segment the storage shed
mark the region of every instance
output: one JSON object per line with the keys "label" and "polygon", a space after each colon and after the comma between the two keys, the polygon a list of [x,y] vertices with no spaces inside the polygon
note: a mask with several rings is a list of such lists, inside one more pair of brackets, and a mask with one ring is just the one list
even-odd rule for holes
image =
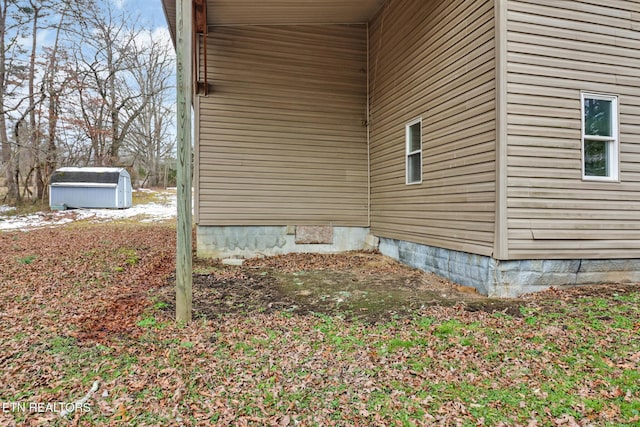
{"label": "storage shed", "polygon": [[92,167],[65,167],[55,171],[51,178],[50,187],[50,209],[62,210],[68,208],[129,208],[132,204],[132,191],[130,175],[124,168]]}

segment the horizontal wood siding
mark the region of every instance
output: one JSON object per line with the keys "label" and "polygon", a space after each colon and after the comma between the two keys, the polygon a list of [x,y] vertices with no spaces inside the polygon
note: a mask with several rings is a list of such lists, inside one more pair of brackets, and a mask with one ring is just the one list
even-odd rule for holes
{"label": "horizontal wood siding", "polygon": [[[494,3],[489,0],[466,1],[462,0],[402,0],[387,3],[370,26],[371,174],[371,218],[373,231],[376,235],[490,256],[494,242],[496,130],[495,121],[495,92]],[[423,162],[422,184],[405,185],[405,124],[422,116]]]}
{"label": "horizontal wood siding", "polygon": [[[316,24],[366,24],[387,0],[308,0],[304,1],[296,0],[206,0],[207,6],[207,23],[212,26],[262,25],[293,25]],[[175,37],[176,27],[176,0],[161,0],[171,34]]]}
{"label": "horizontal wood siding", "polygon": [[[534,0],[530,1],[508,1],[508,90],[508,217],[509,255],[510,259],[545,258],[613,258],[640,257],[640,3],[620,0],[599,1],[595,0],[573,1]],[[620,141],[620,183],[611,183],[582,181],[580,90],[619,95]]]}
{"label": "horizontal wood siding", "polygon": [[208,0],[208,9],[212,12],[209,21],[215,25],[243,25],[272,24],[347,23],[366,23],[371,16],[377,11],[385,0],[308,0],[304,1],[292,0]]}
{"label": "horizontal wood siding", "polygon": [[213,85],[213,91],[208,97],[200,97],[198,176],[199,192],[199,225],[319,225],[368,226],[368,188],[366,126],[366,27],[362,25],[321,25],[323,26],[216,27],[209,35],[208,66],[209,80]]}

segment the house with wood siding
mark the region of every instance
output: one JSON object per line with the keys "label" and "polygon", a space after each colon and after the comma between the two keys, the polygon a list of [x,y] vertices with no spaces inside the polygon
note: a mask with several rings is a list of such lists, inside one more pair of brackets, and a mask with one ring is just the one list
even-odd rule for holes
{"label": "house with wood siding", "polygon": [[[292,252],[333,252],[375,246],[383,253],[491,295],[512,296],[553,286],[640,280],[640,3],[626,0],[285,0],[194,0],[195,217],[198,253],[203,256],[243,257]],[[169,24],[175,35],[176,0],[162,0]]]}

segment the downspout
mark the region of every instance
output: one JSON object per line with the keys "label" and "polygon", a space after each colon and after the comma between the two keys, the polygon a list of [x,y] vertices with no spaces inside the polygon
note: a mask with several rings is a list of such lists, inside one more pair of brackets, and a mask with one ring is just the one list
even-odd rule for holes
{"label": "downspout", "polygon": [[495,217],[493,258],[497,260],[505,260],[509,258],[508,243],[508,228],[507,197],[508,183],[507,164],[508,160],[507,151],[508,140],[507,123],[507,0],[495,0],[494,8],[495,30],[494,34],[495,40],[495,67],[496,125],[496,141],[495,145],[496,157],[495,171],[496,175]]}

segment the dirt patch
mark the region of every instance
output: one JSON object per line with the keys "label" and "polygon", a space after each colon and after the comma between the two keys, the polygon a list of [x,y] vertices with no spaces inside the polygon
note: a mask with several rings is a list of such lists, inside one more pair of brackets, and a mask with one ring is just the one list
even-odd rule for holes
{"label": "dirt patch", "polygon": [[[521,300],[488,298],[476,293],[474,289],[454,284],[433,274],[414,269],[376,253],[366,252],[352,252],[338,255],[294,254],[248,260],[242,267],[224,266],[216,261],[197,259],[194,265],[193,300],[194,315],[212,318],[231,313],[239,313],[283,311],[301,315],[316,313],[362,319],[369,322],[387,321],[395,317],[404,316],[423,307],[436,305],[445,306],[459,305],[470,311],[504,312],[513,316],[520,316]],[[162,298],[170,311],[174,309],[172,293],[165,292]]]}
{"label": "dirt patch", "polygon": [[[639,290],[637,284],[594,285],[560,290],[554,289],[513,299],[490,298],[480,295],[471,288],[455,284],[433,274],[412,268],[374,252],[352,252],[343,254],[292,254],[247,260],[242,267],[222,265],[218,260],[196,259],[194,263],[193,310],[195,317],[216,318],[227,314],[284,311],[300,315],[317,313],[360,319],[371,322],[382,322],[412,313],[423,307],[436,306],[457,306],[466,311],[498,312],[515,317],[522,317],[522,307],[535,306],[544,311],[544,301],[573,300],[584,297],[622,295]],[[169,310],[175,310],[173,288],[164,287],[161,298]]]}

